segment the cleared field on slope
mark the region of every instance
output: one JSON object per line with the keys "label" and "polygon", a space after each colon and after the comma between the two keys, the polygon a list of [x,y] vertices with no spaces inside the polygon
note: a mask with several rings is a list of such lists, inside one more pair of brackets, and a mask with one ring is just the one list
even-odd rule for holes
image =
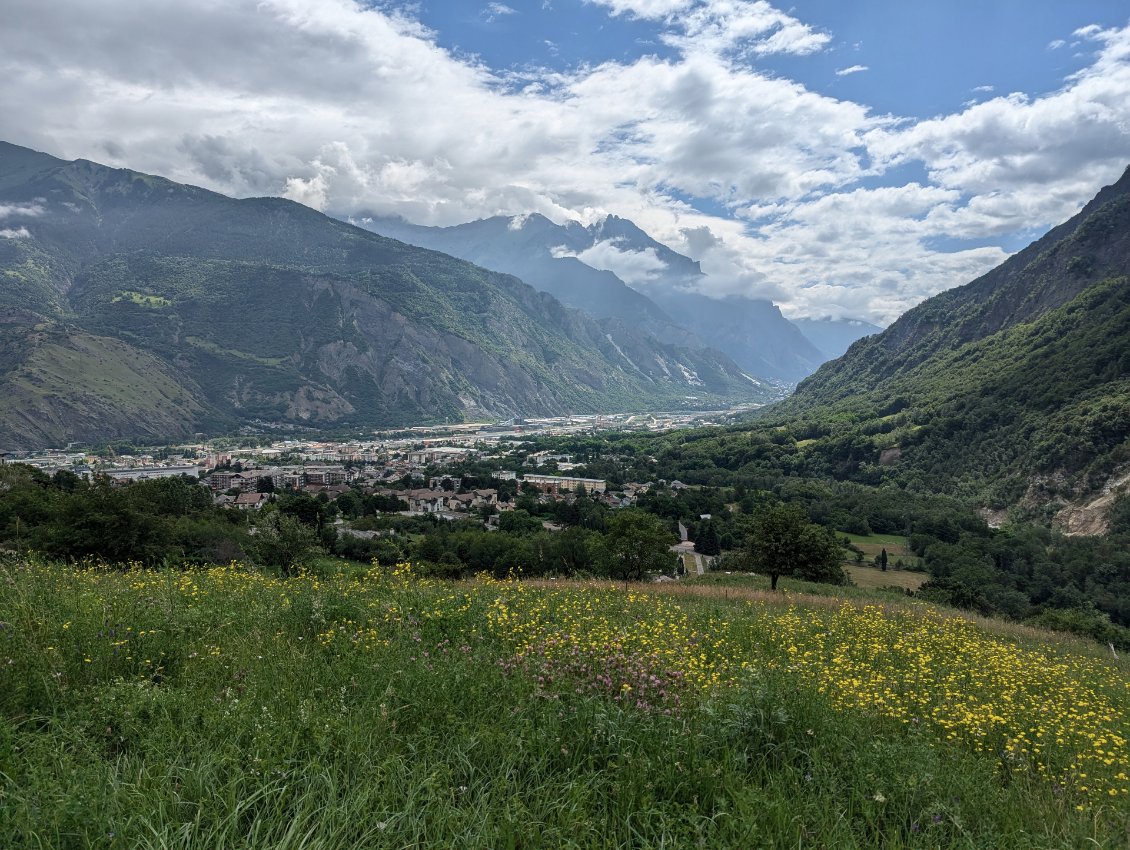
{"label": "cleared field on slope", "polygon": [[906,537],[901,535],[885,535],[873,534],[869,535],[843,534],[869,558],[873,558],[879,555],[885,547],[892,562],[895,558],[915,558],[914,554],[906,547]]}
{"label": "cleared field on slope", "polygon": [[876,567],[861,566],[852,564],[845,564],[844,568],[853,582],[859,587],[872,588],[897,587],[912,590],[916,590],[929,579],[928,574],[903,570],[896,570],[890,569],[883,571]]}

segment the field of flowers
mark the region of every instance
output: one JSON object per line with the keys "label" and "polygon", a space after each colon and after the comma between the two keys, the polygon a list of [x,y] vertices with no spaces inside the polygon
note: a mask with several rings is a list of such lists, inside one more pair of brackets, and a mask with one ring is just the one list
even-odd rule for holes
{"label": "field of flowers", "polygon": [[117,570],[22,561],[0,565],[0,847],[497,847],[806,846],[969,847],[1126,846],[1130,841],[1130,680],[1126,666],[1084,646],[995,631],[932,609],[902,609],[859,601],[815,604],[789,598],[725,600],[666,594],[645,586],[480,580],[453,584],[416,579],[408,566],[281,578],[236,565],[193,571]]}

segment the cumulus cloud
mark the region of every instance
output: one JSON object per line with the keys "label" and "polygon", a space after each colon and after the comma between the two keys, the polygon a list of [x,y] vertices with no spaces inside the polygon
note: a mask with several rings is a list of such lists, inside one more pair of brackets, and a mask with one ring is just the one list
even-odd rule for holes
{"label": "cumulus cloud", "polygon": [[667,264],[658,256],[655,248],[651,247],[641,250],[627,249],[620,247],[620,240],[601,240],[580,252],[573,252],[564,247],[559,247],[552,252],[555,257],[573,256],[591,267],[612,272],[628,284],[634,286],[644,286],[653,281],[667,268]]}
{"label": "cumulus cloud", "polygon": [[[793,196],[850,182],[866,170],[860,159],[864,132],[880,125],[859,105],[818,95],[797,84],[734,66],[715,56],[703,54],[675,62],[646,57],[630,65],[607,64],[572,82],[568,91],[575,104],[583,105],[588,118],[604,125],[617,145],[612,149],[628,174],[647,187],[670,187],[687,194],[737,204],[753,199]],[[804,137],[796,135],[803,125]]]}
{"label": "cumulus cloud", "polygon": [[963,199],[959,191],[912,183],[905,186],[845,191],[783,207],[776,217],[760,224],[762,239],[742,244],[741,262],[766,274],[770,282],[793,281],[780,301],[787,316],[817,315],[821,307],[835,317],[870,316],[886,323],[926,297],[977,277],[1007,257],[1000,248],[978,248],[947,252],[924,250],[924,244],[945,231],[933,218],[940,212],[958,210]]}
{"label": "cumulus cloud", "polygon": [[694,0],[585,0],[591,3],[604,6],[610,9],[613,15],[630,15],[640,18],[653,20],[670,19],[678,12],[682,12],[694,5]]}
{"label": "cumulus cloud", "polygon": [[311,178],[291,177],[286,178],[286,186],[282,196],[320,211],[325,210],[328,200],[328,185],[325,175],[318,174]]}
{"label": "cumulus cloud", "polygon": [[821,50],[830,40],[830,35],[815,30],[810,26],[760,0],[749,2],[742,0],[706,0],[674,18],[683,31],[683,36],[667,36],[670,42],[686,49],[709,49],[715,51],[724,51],[749,44],[755,54],[783,53],[805,55]]}
{"label": "cumulus cloud", "polygon": [[997,235],[1033,227],[1049,227],[1074,213],[1099,187],[1116,179],[1125,167],[1130,144],[1130,27],[1112,31],[1089,27],[1078,32],[1099,47],[1094,63],[1071,77],[1060,90],[1035,98],[1016,92],[972,105],[957,113],[898,128],[879,128],[868,134],[868,151],[886,167],[913,161],[924,163],[933,184],[958,191],[970,199],[964,205],[938,211],[935,221],[945,227],[944,235],[967,237]]}
{"label": "cumulus cloud", "polygon": [[668,28],[663,37],[667,43],[686,51],[726,52],[741,49],[760,55],[781,53],[807,56],[822,49],[832,40],[830,36],[777,9],[765,0],[586,0],[611,9],[614,15],[629,15],[636,18],[663,22]]}
{"label": "cumulus cloud", "polygon": [[20,227],[15,229],[8,228],[0,229],[0,238],[9,239],[16,239],[29,238],[31,234],[26,227]]}
{"label": "cumulus cloud", "polygon": [[[771,296],[791,315],[845,315],[886,321],[925,296],[967,281],[1004,257],[1001,248],[962,248],[962,241],[1050,226],[1069,216],[1123,170],[1130,145],[1130,29],[1081,28],[1069,36],[1094,53],[1086,68],[1046,95],[1005,94],[923,122],[875,114],[865,104],[833,99],[757,66],[761,56],[829,50],[831,35],[767,3],[744,0],[589,0],[613,14],[646,21],[672,49],[665,55],[603,62],[564,71],[495,72],[477,58],[453,54],[403,6],[346,0],[151,0],[142,16],[130,0],[7,1],[0,36],[0,137],[68,158],[81,157],[146,171],[237,195],[282,195],[331,213],[397,215],[423,224],[452,224],[493,215],[543,214],[555,220],[595,220],[609,211],[631,219],[661,241],[701,261],[712,293]],[[586,259],[645,283],[659,258],[603,243]],[[865,189],[908,163],[925,176],[905,185]]]}
{"label": "cumulus cloud", "polygon": [[45,207],[41,201],[30,203],[0,203],[0,221],[11,218],[37,217],[43,215],[45,211]]}

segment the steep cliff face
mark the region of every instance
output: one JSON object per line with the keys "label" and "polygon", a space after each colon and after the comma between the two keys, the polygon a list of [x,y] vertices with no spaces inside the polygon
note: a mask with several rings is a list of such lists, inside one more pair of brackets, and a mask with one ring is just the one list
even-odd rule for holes
{"label": "steep cliff face", "polygon": [[[676,367],[681,352],[642,338],[629,328],[607,328],[507,275],[375,235],[282,199],[234,199],[146,175],[81,161],[67,163],[0,142],[0,192],[6,238],[0,238],[0,308],[9,308],[0,350],[0,384],[8,388],[0,420],[0,441],[10,448],[112,436],[171,436],[257,423],[344,427],[400,425],[413,422],[681,405],[690,394],[705,402],[764,401],[770,392],[723,358],[689,377]],[[621,355],[628,348],[638,352],[635,366]]]}

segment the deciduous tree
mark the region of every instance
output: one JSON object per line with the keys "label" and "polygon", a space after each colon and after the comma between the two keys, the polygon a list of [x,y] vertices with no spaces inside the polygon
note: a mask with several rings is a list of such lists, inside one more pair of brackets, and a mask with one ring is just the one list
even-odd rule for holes
{"label": "deciduous tree", "polygon": [[624,580],[637,580],[650,572],[667,572],[672,562],[670,546],[675,540],[674,536],[659,518],[638,509],[627,509],[615,513],[608,519],[607,545],[609,574],[616,578]]}
{"label": "deciduous tree", "polygon": [[772,589],[776,590],[780,575],[790,575],[807,580],[838,584],[846,583],[846,577],[841,566],[842,551],[839,543],[830,531],[809,521],[799,506],[782,504],[763,505],[754,516],[747,540],[747,546],[754,568],[769,575]]}

